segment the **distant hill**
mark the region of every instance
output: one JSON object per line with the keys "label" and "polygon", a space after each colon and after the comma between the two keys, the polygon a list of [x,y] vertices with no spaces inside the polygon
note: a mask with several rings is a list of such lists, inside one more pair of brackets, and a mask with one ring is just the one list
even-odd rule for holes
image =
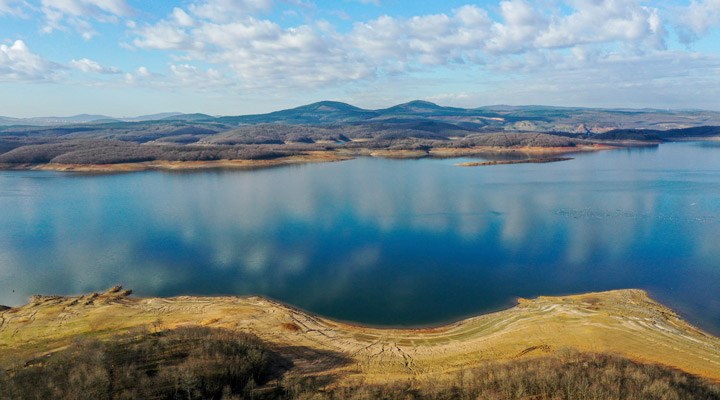
{"label": "distant hill", "polygon": [[78,115],[65,117],[43,117],[21,118],[0,117],[0,125],[19,125],[42,126],[64,125],[67,124],[89,123],[101,120],[111,120],[114,118],[103,115],[99,115],[82,114]]}
{"label": "distant hill", "polygon": [[183,113],[177,112],[166,112],[164,113],[159,113],[155,114],[145,115],[134,117],[119,118],[118,120],[130,122],[135,122],[150,121],[167,119],[173,117],[183,115]]}
{"label": "distant hill", "polygon": [[271,123],[298,124],[333,124],[364,121],[372,119],[381,115],[378,112],[359,108],[345,103],[330,101],[323,101],[287,110],[283,110],[264,114],[253,115],[220,117],[216,119],[219,122],[233,124],[248,124]]}
{"label": "distant hill", "polygon": [[18,124],[18,119],[16,118],[6,117],[0,116],[0,126],[14,125]]}
{"label": "distant hill", "polygon": [[[182,122],[198,124],[211,124],[213,130],[229,130],[239,126],[269,124],[331,126],[367,124],[398,124],[402,127],[437,124],[451,124],[454,129],[490,132],[506,131],[523,132],[560,132],[586,135],[599,134],[611,131],[633,129],[667,130],[720,125],[720,112],[696,110],[614,109],[610,109],[532,105],[527,106],[496,105],[471,108],[446,107],[427,101],[416,100],[387,108],[372,110],[360,108],[346,103],[334,101],[323,101],[289,109],[260,114],[215,117],[207,114],[197,113],[186,114],[177,112],[154,114],[135,117],[114,118],[102,115],[91,115],[85,114],[68,117],[50,117],[22,118],[0,117],[0,126],[57,126],[91,124],[160,123]],[[137,126],[128,126],[133,129]]]}
{"label": "distant hill", "polygon": [[401,104],[385,109],[377,110],[377,112],[385,116],[392,115],[420,115],[427,116],[450,115],[465,115],[473,112],[471,110],[452,107],[444,107],[428,101],[415,100],[410,102]]}
{"label": "distant hill", "polygon": [[158,118],[155,120],[170,121],[194,121],[213,120],[214,117],[206,114],[198,113],[191,114],[176,114],[168,116],[162,118]]}
{"label": "distant hill", "polygon": [[618,129],[655,129],[659,130],[680,129],[701,126],[720,125],[720,112],[691,110],[613,109],[542,106],[489,106],[470,109],[443,106],[430,102],[417,100],[387,108],[374,110],[364,109],[340,102],[326,101],[264,114],[215,117],[214,122],[233,125],[261,124],[316,125],[342,125],[386,121],[390,122],[431,121],[452,124],[464,129],[486,130],[546,132],[555,131],[577,133],[601,133]]}
{"label": "distant hill", "polygon": [[116,118],[104,115],[99,115],[83,114],[66,117],[40,117],[22,118],[0,117],[0,125],[50,126],[79,124],[96,123],[127,122],[140,122],[164,120],[172,119],[177,120],[190,120],[197,119],[197,116],[203,116],[203,119],[212,119],[213,117],[203,114],[186,114],[175,112],[168,112],[134,117],[128,117]]}

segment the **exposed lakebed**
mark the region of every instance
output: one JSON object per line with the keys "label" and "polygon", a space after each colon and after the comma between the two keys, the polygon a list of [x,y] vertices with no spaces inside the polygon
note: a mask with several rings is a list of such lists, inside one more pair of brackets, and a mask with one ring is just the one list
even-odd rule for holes
{"label": "exposed lakebed", "polygon": [[109,175],[91,175],[38,171],[0,171],[0,304],[23,304],[31,293],[64,294],[98,291],[118,283],[150,297],[189,294],[261,294],[333,318],[377,325],[413,325],[434,324],[510,306],[515,296],[526,297],[639,287],[686,316],[690,321],[718,334],[720,327],[720,148],[711,144],[685,143],[642,149],[617,150],[574,155],[574,160],[561,163],[498,165],[488,168],[459,168],[453,164],[474,159],[393,160],[365,158],[337,163],[302,165],[254,171],[146,172]]}

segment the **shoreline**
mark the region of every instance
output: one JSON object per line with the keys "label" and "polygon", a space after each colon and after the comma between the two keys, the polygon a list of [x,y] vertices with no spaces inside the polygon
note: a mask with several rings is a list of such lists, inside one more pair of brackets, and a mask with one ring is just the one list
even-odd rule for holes
{"label": "shoreline", "polygon": [[557,353],[569,348],[582,352],[613,353],[636,361],[665,365],[720,382],[720,339],[686,322],[675,312],[650,298],[644,290],[631,289],[563,296],[543,296],[533,299],[519,299],[515,307],[471,317],[452,323],[437,326],[413,328],[371,327],[328,319],[280,302],[256,296],[242,297],[205,297],[141,298],[129,297],[129,292],[117,287],[106,292],[73,297],[34,296],[28,304],[0,312],[0,367],[16,359],[40,357],[63,347],[79,336],[100,339],[139,329],[171,329],[184,326],[203,326],[230,329],[254,334],[278,350],[302,347],[319,351],[331,351],[351,361],[346,365],[333,365],[330,359],[328,371],[346,379],[361,379],[371,382],[388,382],[410,378],[425,379],[449,374],[484,362],[503,361]]}
{"label": "shoreline", "polygon": [[5,165],[0,166],[0,170],[47,171],[89,173],[115,173],[136,172],[153,170],[168,171],[190,171],[197,170],[230,169],[248,170],[309,163],[346,161],[352,158],[338,153],[323,151],[314,151],[299,155],[259,160],[225,160],[203,161],[166,161],[162,160],[130,163],[104,164],[57,164],[53,163]]}

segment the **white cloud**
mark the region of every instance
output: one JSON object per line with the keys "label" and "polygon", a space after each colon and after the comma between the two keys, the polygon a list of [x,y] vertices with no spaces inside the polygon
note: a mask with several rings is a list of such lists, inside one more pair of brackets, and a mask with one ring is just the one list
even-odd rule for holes
{"label": "white cloud", "polygon": [[201,69],[196,66],[188,64],[173,64],[169,66],[173,77],[174,83],[182,87],[195,86],[203,88],[232,85],[221,72],[215,69],[211,68],[204,70]]}
{"label": "white cloud", "polygon": [[245,17],[253,13],[260,11],[268,11],[273,5],[273,0],[204,0],[206,1],[196,2],[189,6],[190,12],[200,17],[219,22],[227,22],[239,18]]}
{"label": "white cloud", "polygon": [[[193,46],[193,41],[186,28],[186,26],[182,26],[170,20],[163,20],[154,25],[137,28],[135,33],[139,36],[132,42],[136,47],[140,48],[158,50],[190,50]],[[202,47],[200,43],[198,47]]]}
{"label": "white cloud", "polygon": [[23,16],[24,12],[23,10],[27,7],[27,3],[23,0],[0,0],[0,16],[4,15],[8,15]]}
{"label": "white cloud", "polygon": [[483,43],[489,38],[491,21],[486,12],[475,6],[465,6],[455,10],[450,14],[439,14],[413,17],[409,19],[400,19],[384,16],[366,23],[356,23],[349,37],[350,43],[366,57],[370,58],[384,70],[393,71],[406,69],[409,65],[417,62],[428,65],[435,65],[456,62],[463,62],[467,59],[477,59],[477,52],[483,48]]}
{"label": "white cloud", "polygon": [[188,63],[174,63],[169,65],[169,72],[165,74],[154,72],[144,66],[142,66],[131,72],[125,73],[124,78],[124,84],[132,86],[139,86],[170,90],[191,88],[200,92],[215,91],[222,91],[232,89],[236,84],[235,80],[230,79],[217,69],[212,68],[204,69]]}
{"label": "white cloud", "polygon": [[194,19],[183,10],[177,7],[173,9],[173,16],[175,20],[179,26],[186,27],[193,26],[195,23]]}
{"label": "white cloud", "polygon": [[102,65],[95,61],[91,60],[87,58],[83,58],[75,61],[75,59],[71,60],[70,65],[74,68],[86,73],[113,74],[118,74],[122,72],[119,69],[114,67],[107,67]]}
{"label": "white cloud", "polygon": [[190,26],[181,24],[177,16],[136,29],[137,36],[132,44],[138,48],[156,50],[172,50],[182,52],[181,58],[190,61],[198,61],[219,65],[230,69],[245,87],[257,87],[272,84],[278,86],[316,86],[343,80],[355,80],[369,76],[373,71],[361,60],[348,53],[339,44],[337,34],[327,27],[305,25],[286,29],[271,21],[247,17],[225,23],[216,22],[213,15],[208,18],[199,18]]}
{"label": "white cloud", "polygon": [[[128,28],[127,43],[120,43],[123,48],[165,54],[168,68],[154,73],[143,67],[124,75],[127,83],[168,88],[188,87],[206,88],[279,93],[282,88],[334,88],[345,85],[348,90],[359,90],[353,82],[385,81],[406,79],[405,84],[423,73],[454,70],[447,75],[457,77],[461,71],[469,81],[480,77],[500,80],[511,77],[534,82],[534,89],[542,92],[540,76],[548,79],[542,85],[567,88],[570,83],[588,88],[588,71],[619,86],[629,83],[659,90],[658,82],[670,79],[663,73],[668,67],[653,64],[670,60],[669,54],[681,58],[672,70],[687,87],[694,86],[683,76],[683,68],[705,68],[691,52],[672,52],[665,49],[669,28],[684,33],[688,42],[695,36],[704,35],[720,23],[720,0],[691,0],[685,8],[642,0],[497,0],[486,6],[467,5],[442,13],[404,17],[384,15],[368,21],[356,21],[348,30],[301,12],[306,18],[303,25],[287,26],[269,17],[274,5],[273,0],[190,0],[174,8],[164,18],[148,23],[145,14],[130,21],[133,11],[125,0],[0,0],[0,13],[32,2],[27,12],[46,19],[46,31],[71,28],[89,38],[96,34],[93,24],[118,21]],[[418,94],[457,103],[473,100],[472,94],[462,86],[447,88],[436,82],[437,87]],[[71,60],[68,66],[89,73],[117,73],[121,71],[87,59]],[[279,15],[305,7],[310,3],[300,0],[283,0]],[[717,81],[718,70],[704,69],[708,76]],[[630,65],[641,73],[631,76],[624,69]],[[10,75],[4,62],[5,77]],[[40,72],[26,76],[44,76]]]}
{"label": "white cloud", "polygon": [[525,68],[525,62],[521,62],[513,73],[522,74],[522,80],[495,82],[487,88],[489,95],[484,99],[475,98],[467,103],[475,104],[484,102],[522,104],[587,105],[605,107],[615,107],[621,104],[628,107],[696,107],[716,109],[717,97],[716,88],[720,80],[720,61],[718,57],[680,51],[660,51],[647,54],[601,53],[590,54],[585,61],[574,54],[542,53],[548,57],[536,62],[528,61],[534,66]]}
{"label": "white cloud", "polygon": [[524,0],[507,0],[500,3],[501,14],[503,18],[504,23],[498,22],[493,25],[493,37],[487,42],[487,49],[492,52],[505,53],[511,53],[524,51],[531,46],[534,40],[542,29],[547,26],[547,18],[538,11],[528,2]]}
{"label": "white cloud", "polygon": [[549,25],[542,30],[536,38],[535,43],[538,47],[565,47],[591,43],[615,42],[616,41],[634,44],[644,42],[655,48],[664,48],[664,40],[666,33],[657,9],[643,6],[641,1],[632,0],[618,1],[573,0],[568,2],[575,10],[568,16],[553,18]]}
{"label": "white cloud", "polygon": [[81,34],[85,39],[89,39],[97,34],[92,25],[91,21],[108,22],[117,22],[118,17],[126,17],[132,14],[133,10],[124,0],[41,0],[41,9],[45,19],[44,32],[50,33],[56,30],[63,30],[69,27]]}
{"label": "white cloud", "polygon": [[149,50],[170,50],[177,60],[207,63],[232,72],[243,87],[262,87],[319,86],[408,72],[436,66],[453,66],[465,64],[483,65],[489,61],[508,70],[519,69],[512,64],[522,63],[525,69],[542,67],[542,62],[551,62],[555,49],[570,49],[574,55],[587,61],[606,44],[620,44],[631,51],[658,51],[663,49],[667,33],[658,9],[645,6],[642,0],[565,0],[566,12],[542,10],[527,0],[504,0],[499,3],[500,17],[493,21],[486,9],[473,5],[467,5],[446,13],[400,18],[385,15],[373,20],[355,23],[350,32],[339,33],[326,20],[294,27],[283,27],[270,20],[254,17],[249,14],[270,10],[272,0],[206,0],[192,3],[185,9],[177,8],[166,18],[155,23],[134,28],[133,47]]}
{"label": "white cloud", "polygon": [[44,81],[53,80],[56,72],[63,68],[59,65],[49,61],[32,52],[22,40],[17,40],[11,45],[0,44],[0,80],[9,81]]}
{"label": "white cloud", "polygon": [[129,72],[125,73],[125,83],[131,85],[136,85],[142,83],[152,86],[153,83],[158,82],[165,79],[165,75],[153,73],[146,67],[142,65],[133,72]]}
{"label": "white cloud", "polygon": [[690,5],[681,12],[679,18],[679,24],[678,29],[681,40],[687,43],[695,40],[701,35],[705,34],[711,29],[720,25],[720,0],[692,0]]}
{"label": "white cloud", "polygon": [[659,14],[659,9],[644,6],[641,0],[565,0],[565,5],[572,11],[564,14],[557,13],[551,14],[545,9],[536,8],[527,0],[505,0],[500,3],[502,21],[496,22],[493,27],[493,37],[487,42],[487,50],[493,53],[519,53],[545,48],[568,48],[589,43],[621,43],[633,46],[643,45],[658,49],[664,47],[667,33]]}

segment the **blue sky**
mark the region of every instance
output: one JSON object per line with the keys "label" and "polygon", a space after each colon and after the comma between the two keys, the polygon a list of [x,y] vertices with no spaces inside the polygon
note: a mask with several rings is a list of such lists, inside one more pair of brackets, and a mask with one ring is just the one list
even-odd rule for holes
{"label": "blue sky", "polygon": [[494,104],[535,104],[600,107],[720,109],[720,0],[555,0],[417,1],[395,0],[201,0],[164,1],[112,0],[0,0],[0,115],[20,117],[93,113],[119,117],[170,111],[231,115],[265,112],[328,99],[343,101],[367,108],[378,108],[420,98],[446,105],[469,107]]}

